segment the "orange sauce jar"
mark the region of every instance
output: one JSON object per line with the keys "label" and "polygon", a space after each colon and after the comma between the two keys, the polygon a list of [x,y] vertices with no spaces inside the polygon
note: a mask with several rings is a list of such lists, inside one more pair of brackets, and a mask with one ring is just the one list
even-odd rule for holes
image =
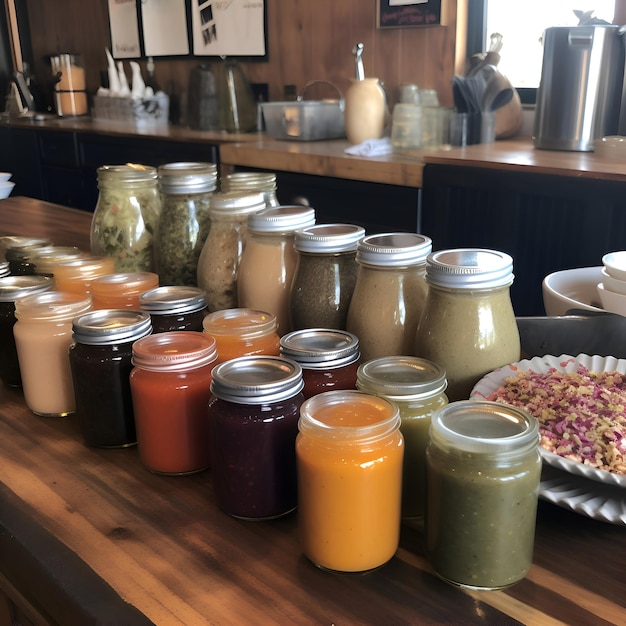
{"label": "orange sauce jar", "polygon": [[217,364],[238,357],[259,355],[280,356],[280,340],[277,329],[277,321],[274,315],[261,311],[244,308],[236,308],[213,312],[205,317],[203,321],[204,333],[213,337],[216,342],[218,356]]}
{"label": "orange sauce jar", "polygon": [[54,280],[56,290],[71,293],[83,295],[91,295],[92,282],[98,277],[109,274],[115,273],[115,259],[112,257],[102,257],[86,256],[80,258],[58,263],[54,268]]}
{"label": "orange sauce jar", "polygon": [[207,405],[211,396],[210,388],[216,356],[215,340],[203,333],[192,331],[174,331],[150,335],[134,342],[132,349],[134,367],[130,375],[130,382],[140,460],[152,472],[167,474],[186,474],[198,472],[210,466],[210,441]]}
{"label": "orange sauce jar", "polygon": [[400,413],[395,403],[380,397],[353,390],[323,392],[305,401],[301,407],[296,449],[298,481],[300,535],[304,554],[319,567],[338,572],[363,572],[380,567],[393,557],[398,547],[400,531],[402,471],[404,444],[400,429]]}
{"label": "orange sauce jar", "polygon": [[91,287],[94,309],[123,309],[140,310],[140,294],[159,286],[159,276],[152,272],[133,272],[131,273],[117,273],[105,275],[94,279]]}

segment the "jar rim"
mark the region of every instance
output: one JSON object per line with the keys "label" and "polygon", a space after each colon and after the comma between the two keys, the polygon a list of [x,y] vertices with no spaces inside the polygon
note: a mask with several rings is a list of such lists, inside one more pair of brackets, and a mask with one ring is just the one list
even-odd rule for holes
{"label": "jar rim", "polygon": [[311,226],[315,223],[315,211],[313,208],[301,205],[281,205],[281,206],[266,208],[248,216],[248,228],[250,232],[271,234],[284,233],[292,233],[300,229]]}
{"label": "jar rim", "polygon": [[15,304],[15,315],[18,320],[26,318],[36,321],[63,321],[70,320],[80,314],[89,310],[92,305],[92,297],[67,292],[51,291],[41,293],[33,294],[17,300]]}
{"label": "jar rim", "polygon": [[140,309],[153,315],[166,315],[180,313],[189,313],[199,311],[206,308],[206,292],[198,287],[170,285],[172,286],[160,286],[146,291],[139,295]]}
{"label": "jar rim", "polygon": [[181,372],[198,368],[209,365],[217,359],[216,340],[202,332],[194,331],[170,331],[162,333],[152,334],[135,341],[132,348],[132,364],[139,369],[160,372],[170,371]]}
{"label": "jar rim", "polygon": [[17,299],[38,293],[51,290],[54,284],[52,277],[37,275],[8,275],[0,278],[0,302],[13,302]]}
{"label": "jar rim", "polygon": [[209,313],[203,320],[203,329],[206,334],[220,337],[227,336],[241,336],[246,338],[269,334],[276,331],[278,322],[274,315],[266,312],[247,308],[235,308],[231,309],[225,309]]}
{"label": "jar rim", "polygon": [[426,280],[431,284],[443,287],[462,289],[484,289],[508,286],[513,282],[513,258],[508,254],[500,251],[480,248],[457,248],[453,249],[436,251],[428,255],[426,262]]}
{"label": "jar rim", "polygon": [[352,333],[343,330],[319,328],[297,330],[288,333],[280,338],[280,350],[282,355],[297,362],[305,369],[320,369],[333,368],[348,365],[360,359],[359,342],[358,337]]}
{"label": "jar rim", "polygon": [[358,242],[362,240],[365,235],[365,229],[359,225],[336,223],[328,224],[315,224],[296,231],[294,245],[295,249],[302,252],[319,253],[328,253],[350,251],[356,251]]}
{"label": "jar rim", "polygon": [[430,237],[415,233],[395,232],[370,235],[360,240],[357,246],[356,260],[361,264],[377,267],[396,267],[425,265],[427,257],[432,249],[432,241]]}

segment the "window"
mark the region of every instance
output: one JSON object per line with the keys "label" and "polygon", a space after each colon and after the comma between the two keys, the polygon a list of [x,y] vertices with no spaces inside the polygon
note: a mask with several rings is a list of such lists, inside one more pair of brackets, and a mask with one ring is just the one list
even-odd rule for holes
{"label": "window", "polygon": [[541,44],[541,37],[545,28],[553,26],[570,26],[578,24],[579,20],[573,10],[593,11],[593,16],[612,24],[617,0],[526,0],[518,5],[520,9],[513,9],[510,0],[469,0],[468,31],[468,58],[478,52],[483,52],[489,49],[491,33],[503,34],[501,56],[501,61],[498,67],[509,79],[518,90],[523,102],[534,102],[541,75],[543,50]]}

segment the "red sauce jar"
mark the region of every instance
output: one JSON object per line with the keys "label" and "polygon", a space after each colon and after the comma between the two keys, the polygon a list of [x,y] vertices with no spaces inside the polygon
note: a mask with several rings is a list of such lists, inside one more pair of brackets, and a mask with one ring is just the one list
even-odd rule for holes
{"label": "red sauce jar", "polygon": [[303,371],[304,388],[303,393],[306,399],[313,396],[326,391],[355,389],[360,356],[359,341],[355,335],[346,331],[319,328],[294,331],[282,337],[280,341],[281,355],[299,363]]}
{"label": "red sauce jar", "polygon": [[167,474],[186,474],[198,472],[210,466],[210,441],[207,405],[211,395],[210,388],[213,367],[217,354],[214,340],[205,334],[192,331],[174,331],[150,335],[138,340],[133,345],[133,369],[130,375],[130,381],[136,425],[139,456],[146,467],[153,472]]}

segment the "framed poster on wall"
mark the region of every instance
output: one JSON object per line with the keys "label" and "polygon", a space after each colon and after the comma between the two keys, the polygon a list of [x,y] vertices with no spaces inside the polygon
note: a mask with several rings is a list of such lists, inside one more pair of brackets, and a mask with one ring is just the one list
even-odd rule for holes
{"label": "framed poster on wall", "polygon": [[442,25],[444,22],[442,19],[442,4],[446,0],[377,0],[378,4],[378,17],[377,24],[378,28],[392,28],[413,27]]}

